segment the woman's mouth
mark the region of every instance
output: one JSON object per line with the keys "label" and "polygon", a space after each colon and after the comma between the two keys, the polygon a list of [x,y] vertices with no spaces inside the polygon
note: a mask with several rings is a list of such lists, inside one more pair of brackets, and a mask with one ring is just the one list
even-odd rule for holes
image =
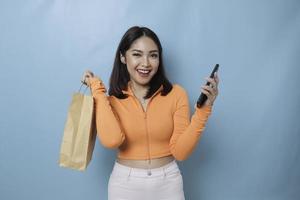
{"label": "woman's mouth", "polygon": [[147,70],[137,69],[138,74],[143,77],[148,77],[151,71],[152,70]]}

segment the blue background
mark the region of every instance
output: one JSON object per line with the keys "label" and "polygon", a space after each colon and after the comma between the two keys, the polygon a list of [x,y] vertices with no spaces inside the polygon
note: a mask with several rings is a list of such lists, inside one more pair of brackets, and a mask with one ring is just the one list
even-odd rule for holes
{"label": "blue background", "polygon": [[92,161],[85,173],[59,167],[58,162],[60,146],[66,116],[72,93],[78,90],[83,72],[88,68],[101,77],[107,87],[116,47],[125,31],[133,25],[147,26],[156,32],[162,43],[167,74],[171,81],[182,85],[189,93],[191,114],[201,88],[216,62],[220,64],[219,77],[220,77],[219,94],[203,135],[196,149],[187,161],[178,162],[183,175],[186,200],[244,200],[249,199],[295,200],[300,198],[300,125],[299,121],[300,101],[299,79],[300,45],[300,2],[296,0],[258,0],[246,1],[232,0],[226,1],[216,0],[182,1],[135,1],[131,0],[117,1],[98,1],[94,0],[82,1],[52,0],[0,1],[0,94],[0,199],[6,200],[29,199],[43,200],[82,199],[106,199],[108,180],[117,152],[103,148],[97,139]]}

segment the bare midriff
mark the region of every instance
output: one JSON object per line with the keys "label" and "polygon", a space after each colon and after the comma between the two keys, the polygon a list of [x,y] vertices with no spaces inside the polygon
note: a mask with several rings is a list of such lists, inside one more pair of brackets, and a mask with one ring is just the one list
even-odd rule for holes
{"label": "bare midriff", "polygon": [[167,156],[159,158],[151,159],[151,163],[149,167],[149,160],[133,160],[117,158],[117,162],[121,164],[126,166],[135,168],[150,169],[161,167],[173,161],[174,159],[175,158],[171,155]]}

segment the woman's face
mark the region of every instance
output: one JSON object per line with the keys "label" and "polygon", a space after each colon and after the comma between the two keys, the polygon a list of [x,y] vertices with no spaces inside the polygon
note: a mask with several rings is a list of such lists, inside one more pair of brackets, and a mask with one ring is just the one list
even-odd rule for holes
{"label": "woman's face", "polygon": [[153,76],[154,76],[158,69],[159,63],[159,51],[157,46],[155,42],[150,38],[146,36],[142,36],[134,41],[126,52],[125,57],[121,56],[121,62],[127,65],[127,69],[130,75],[130,80],[134,82],[139,85],[146,86],[150,81]]}

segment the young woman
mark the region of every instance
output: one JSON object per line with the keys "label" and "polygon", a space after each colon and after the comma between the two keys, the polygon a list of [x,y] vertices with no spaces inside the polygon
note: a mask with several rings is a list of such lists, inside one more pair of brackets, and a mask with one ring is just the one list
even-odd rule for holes
{"label": "young woman", "polygon": [[117,49],[109,86],[108,97],[106,93],[106,88],[100,78],[96,76],[90,71],[86,71],[81,81],[90,87],[95,101],[97,135],[102,144],[107,148],[118,149],[118,154],[108,184],[108,200],[115,200],[147,200],[180,200],[184,200],[183,182],[180,170],[175,160],[183,161],[192,153],[200,138],[212,109],[213,104],[218,93],[218,84],[219,80],[216,73],[213,79],[206,78],[212,85],[202,87],[201,91],[209,97],[202,108],[198,108],[195,103],[195,111],[190,121],[190,114],[188,96],[184,88],[177,84],[171,84],[166,76],[163,61],[161,44],[156,34],[148,28],[135,26],[130,28],[123,36]]}

